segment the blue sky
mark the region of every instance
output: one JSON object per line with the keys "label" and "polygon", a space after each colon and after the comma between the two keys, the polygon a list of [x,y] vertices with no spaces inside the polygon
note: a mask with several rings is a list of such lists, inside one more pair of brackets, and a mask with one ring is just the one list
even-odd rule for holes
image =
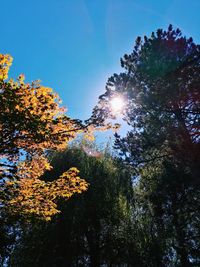
{"label": "blue sky", "polygon": [[42,80],[42,84],[51,87],[58,92],[68,110],[68,114],[74,118],[87,119],[90,115],[99,95],[104,92],[104,88],[107,78],[115,72],[120,72],[120,58],[125,53],[130,53],[136,37],[150,34],[154,30],[158,28],[166,28],[170,23],[180,28],[185,35],[193,37],[195,41],[199,43],[200,7],[200,0],[86,0],[7,0],[1,2],[1,36],[0,53],[9,53],[15,58],[9,75],[16,78],[21,72],[25,74],[27,82],[37,79]]}

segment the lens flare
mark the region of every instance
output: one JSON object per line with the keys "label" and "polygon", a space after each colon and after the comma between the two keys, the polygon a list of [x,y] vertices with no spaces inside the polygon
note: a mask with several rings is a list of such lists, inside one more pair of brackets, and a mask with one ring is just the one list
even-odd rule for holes
{"label": "lens flare", "polygon": [[122,112],[122,108],[123,109],[125,104],[123,98],[119,96],[115,96],[117,97],[113,97],[113,98],[110,102],[112,111],[114,112],[112,113],[118,113]]}

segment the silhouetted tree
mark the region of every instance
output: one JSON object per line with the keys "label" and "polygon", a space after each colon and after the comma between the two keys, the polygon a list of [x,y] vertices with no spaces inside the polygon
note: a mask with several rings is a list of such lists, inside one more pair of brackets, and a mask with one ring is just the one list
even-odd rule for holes
{"label": "silhouetted tree", "polygon": [[[100,96],[98,105],[94,109],[91,121],[95,121],[102,125],[107,118],[113,118],[110,101],[114,96],[122,97],[126,103],[123,113],[124,119],[131,128],[126,137],[122,138],[116,134],[115,146],[124,160],[133,168],[137,182],[137,188],[140,198],[137,199],[141,219],[138,223],[138,227],[145,225],[150,229],[144,228],[149,233],[142,247],[149,247],[149,255],[146,259],[146,266],[196,266],[200,263],[199,224],[200,216],[199,212],[200,208],[199,180],[200,166],[200,46],[194,43],[192,39],[184,37],[179,29],[175,29],[170,25],[167,31],[160,29],[149,37],[137,38],[132,53],[121,58],[121,65],[124,71],[109,78],[106,87],[106,92]],[[151,264],[154,257],[155,261]]]}

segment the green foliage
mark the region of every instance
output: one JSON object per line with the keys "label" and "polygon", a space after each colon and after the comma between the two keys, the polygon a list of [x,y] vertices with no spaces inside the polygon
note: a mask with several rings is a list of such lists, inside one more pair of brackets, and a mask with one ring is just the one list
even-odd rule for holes
{"label": "green foliage", "polygon": [[200,261],[199,230],[198,223],[200,219],[200,201],[199,194],[200,184],[199,180],[200,166],[200,127],[200,46],[194,43],[192,39],[184,37],[179,29],[175,29],[170,25],[167,31],[159,29],[149,37],[137,38],[132,53],[121,58],[121,65],[125,72],[115,74],[107,81],[106,92],[99,99],[99,103],[94,109],[91,121],[97,121],[101,126],[105,119],[111,118],[110,113],[110,102],[113,96],[120,95],[126,100],[126,107],[123,112],[124,120],[132,127],[125,138],[116,135],[115,147],[126,162],[133,168],[137,182],[135,189],[138,195],[135,200],[136,211],[139,220],[137,226],[143,231],[144,241],[141,245],[144,252],[144,266],[197,266]]}
{"label": "green foliage", "polygon": [[97,152],[95,147],[84,144],[82,144],[82,149],[79,147],[73,147],[67,150],[63,153],[59,153],[53,156],[51,163],[54,168],[50,172],[45,174],[45,180],[48,181],[53,177],[57,176],[65,170],[75,165],[79,168],[81,176],[87,177],[87,181],[89,185],[88,191],[85,194],[73,197],[66,203],[62,201],[60,203],[61,214],[57,215],[56,218],[47,224],[42,223],[31,226],[28,231],[24,231],[14,251],[11,262],[11,267],[18,266],[60,266],[99,266],[103,264],[112,264],[116,265],[125,263],[131,259],[128,249],[129,245],[130,213],[130,204],[132,197],[132,192],[131,177],[127,169],[119,161],[116,165],[114,160],[108,153],[98,151],[98,157],[91,156],[91,152]]}

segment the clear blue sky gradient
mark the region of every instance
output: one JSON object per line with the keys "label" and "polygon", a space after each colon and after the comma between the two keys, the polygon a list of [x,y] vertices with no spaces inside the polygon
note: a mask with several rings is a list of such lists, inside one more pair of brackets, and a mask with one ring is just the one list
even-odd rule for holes
{"label": "clear blue sky gradient", "polygon": [[85,0],[1,0],[1,34],[0,53],[9,53],[15,58],[9,76],[16,77],[21,73],[25,74],[27,82],[37,79],[42,80],[42,84],[53,88],[59,94],[68,110],[68,114],[73,118],[86,119],[90,116],[93,107],[97,101],[98,96],[103,93],[107,78],[115,72],[120,72],[120,58],[125,53],[131,52],[136,37],[146,35],[159,28],[166,28],[170,23],[181,29],[186,36],[192,36],[197,43],[200,39],[199,33],[200,21],[200,0]]}

